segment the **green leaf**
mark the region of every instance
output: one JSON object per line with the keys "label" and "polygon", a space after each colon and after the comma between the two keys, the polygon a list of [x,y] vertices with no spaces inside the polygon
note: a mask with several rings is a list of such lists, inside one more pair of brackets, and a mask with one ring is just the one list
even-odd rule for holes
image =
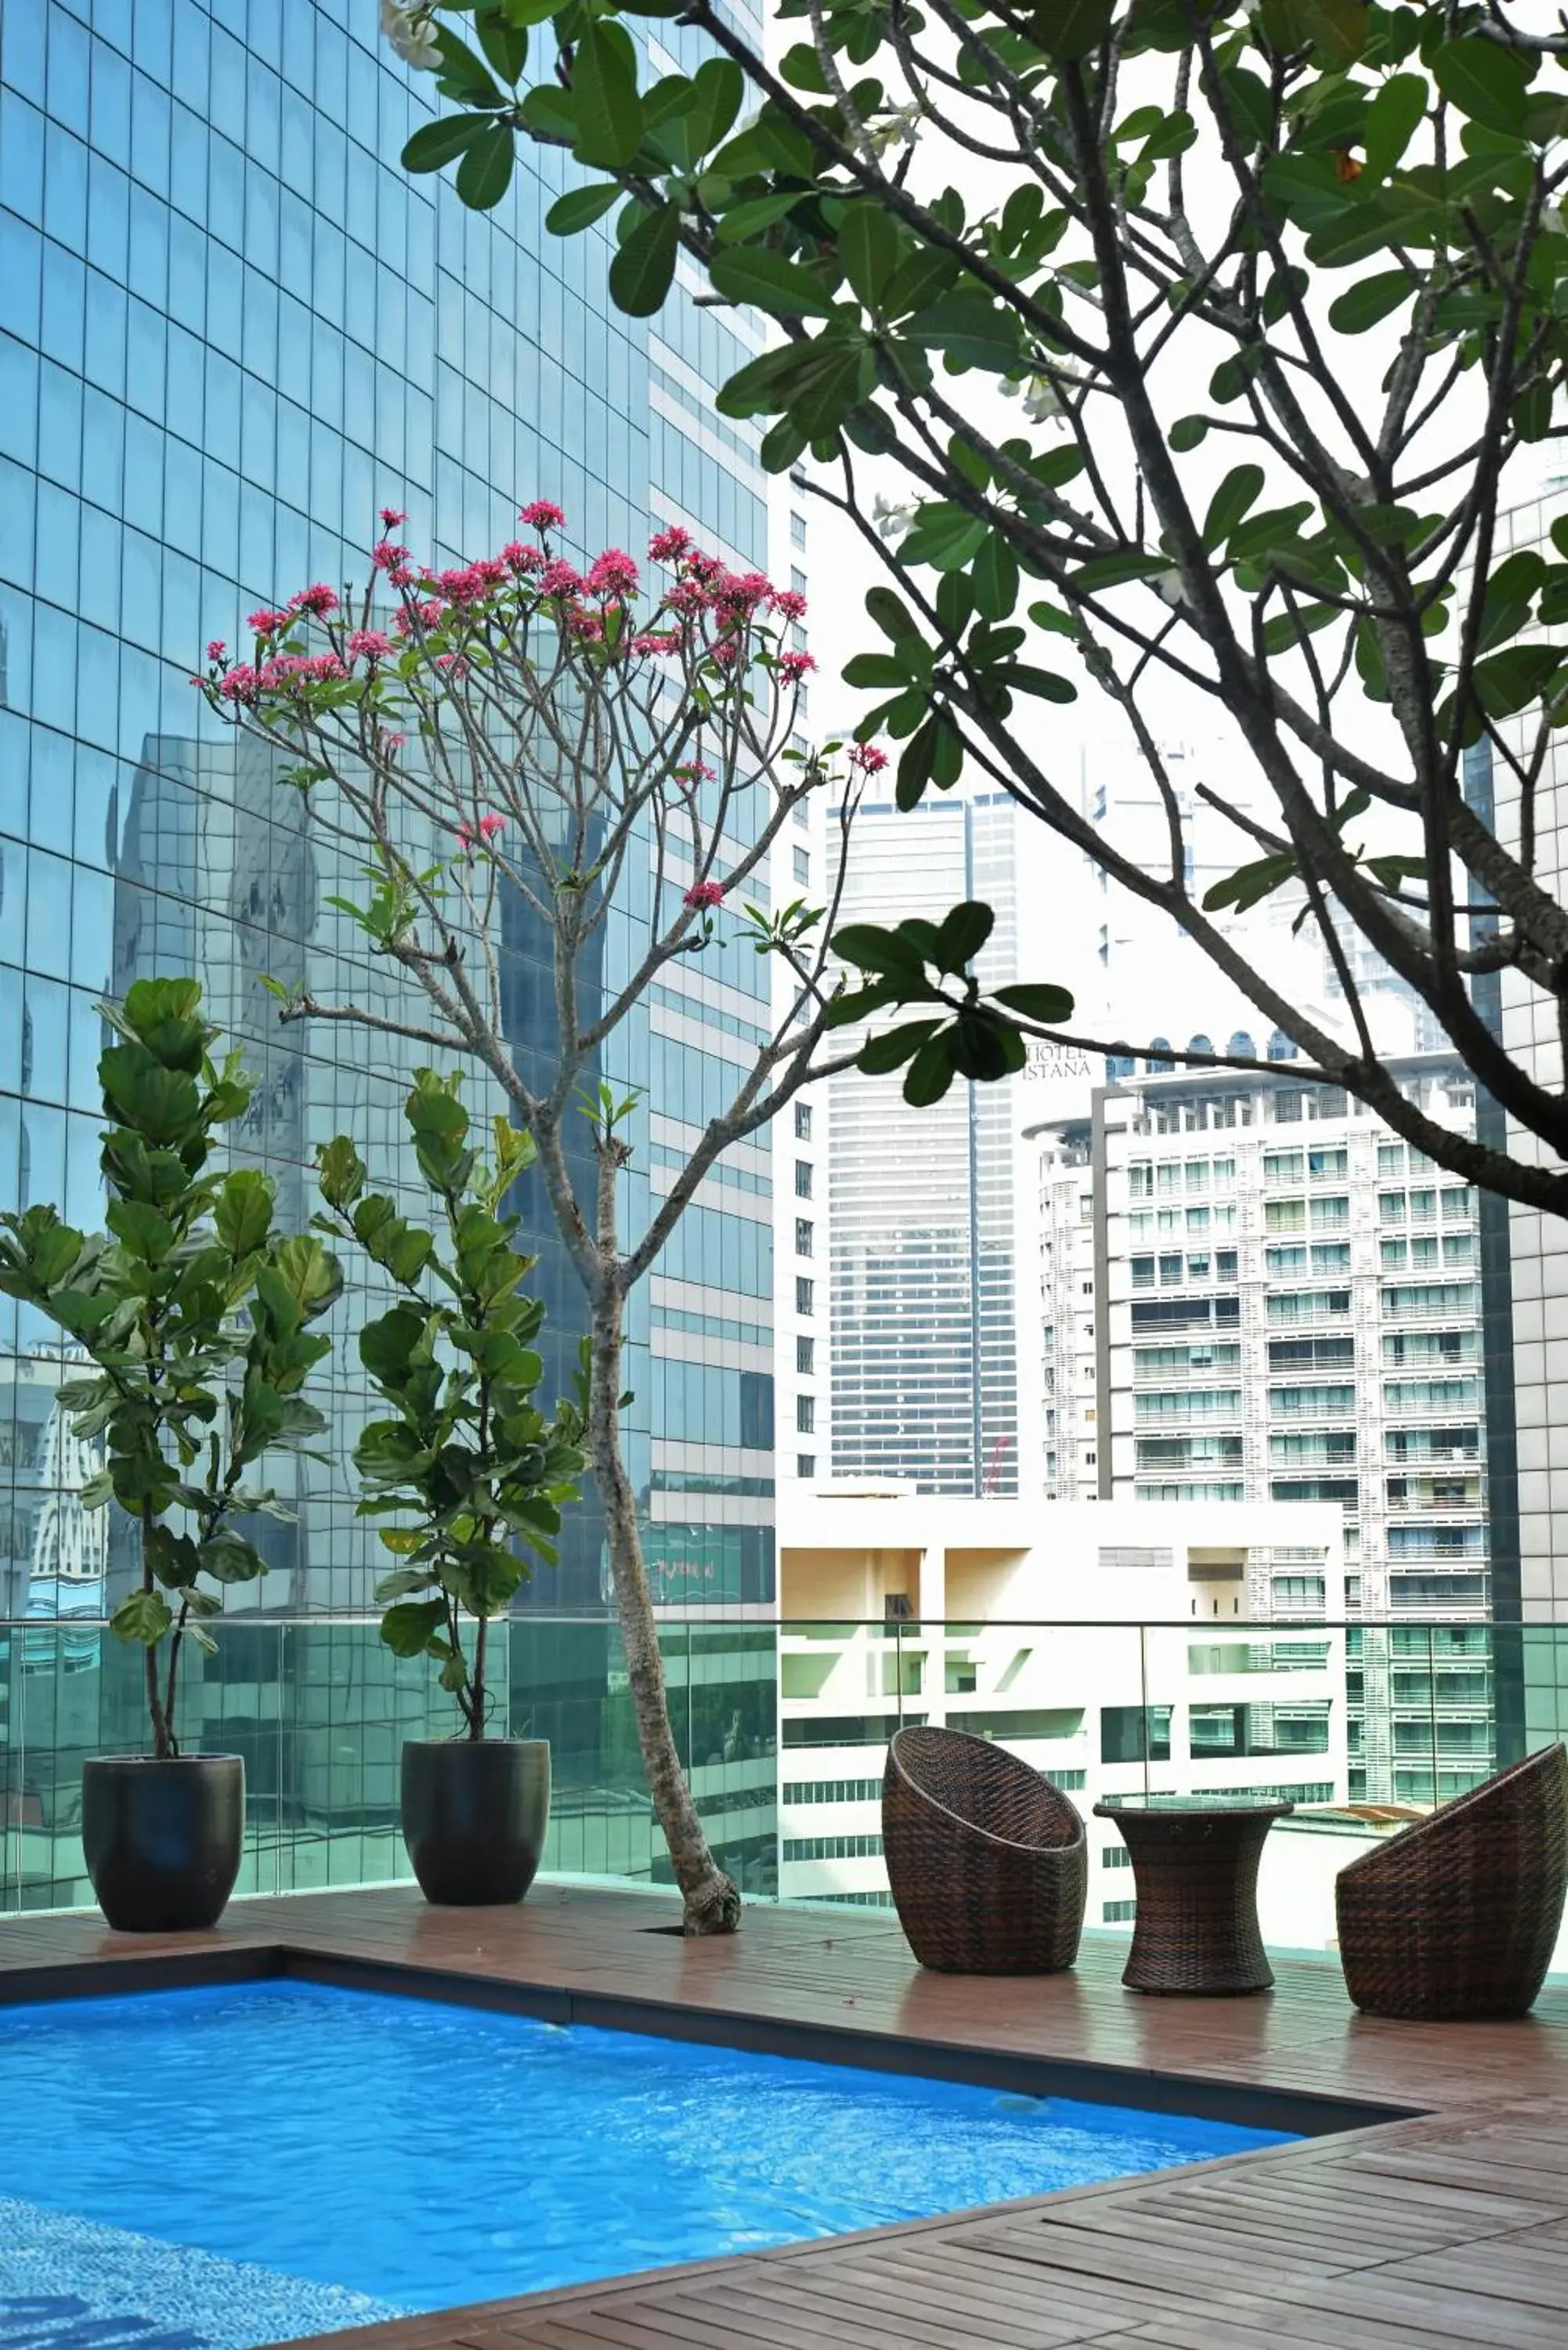
{"label": "green leaf", "polygon": [[1369,12],[1365,0],[1287,0],[1288,11],[1311,45],[1318,62],[1332,70],[1346,68],[1358,60],[1367,38]]}
{"label": "green leaf", "polygon": [[1379,273],[1355,285],[1337,296],[1329,307],[1329,322],[1340,333],[1355,334],[1366,331],[1403,306],[1417,291],[1417,282],[1403,269]]}
{"label": "green leaf", "polygon": [[341,1135],[318,1149],[317,1159],[319,1189],[329,1207],[341,1211],[350,1207],[362,1191],[367,1171],[350,1138]]}
{"label": "green leaf", "polygon": [[643,110],[637,86],[636,68],[628,38],[618,27],[613,31],[601,20],[589,19],[574,51],[571,83],[576,115],[576,151],[580,161],[600,168],[615,169],[630,163],[642,141]]}
{"label": "green leaf", "polygon": [[450,1656],[450,1642],[445,1637],[447,1620],[445,1605],[440,1598],[423,1602],[407,1601],[389,1607],[381,1621],[380,1638],[396,1655],[406,1659],[431,1653]]}
{"label": "green leaf", "polygon": [[916,1107],[929,1107],[944,1097],[950,1088],[955,1072],[952,1050],[953,1030],[946,1026],[926,1039],[914,1055],[902,1090],[906,1102]]}
{"label": "green leaf", "polygon": [[1432,75],[1444,99],[1474,121],[1501,132],[1522,135],[1526,120],[1531,66],[1513,51],[1493,41],[1477,36],[1440,42],[1432,58]]}
{"label": "green leaf", "polygon": [[1202,901],[1205,911],[1219,911],[1231,907],[1242,913],[1294,878],[1299,868],[1293,854],[1276,853],[1251,862],[1212,886],[1206,893]]}
{"label": "green leaf", "polygon": [[525,24],[510,16],[497,0],[493,0],[492,5],[475,11],[475,29],[482,51],[491,67],[505,84],[514,86],[525,67],[529,51],[528,29]]}
{"label": "green leaf", "polygon": [[158,1591],[150,1592],[139,1588],[128,1595],[112,1612],[109,1618],[110,1627],[122,1641],[140,1644],[147,1648],[155,1647],[171,1629],[173,1618],[167,1602]]}
{"label": "green leaf", "polygon": [[1262,467],[1250,462],[1234,467],[1217,488],[1210,504],[1203,528],[1203,545],[1210,551],[1221,546],[1247,514],[1264,486],[1265,475]]}
{"label": "green leaf", "polygon": [[1178,453],[1186,453],[1199,446],[1210,431],[1210,420],[1200,415],[1191,415],[1179,420],[1172,427],[1168,438],[1169,449]]}
{"label": "green leaf", "polygon": [[235,1170],[226,1180],[215,1203],[213,1219],[216,1233],[233,1258],[239,1260],[263,1246],[271,1227],[274,1200],[274,1183],[256,1169]]}
{"label": "green leaf", "polygon": [[902,663],[891,655],[877,653],[861,653],[853,656],[845,665],[842,673],[845,682],[857,689],[892,690],[896,691],[903,688],[909,681]]}
{"label": "green leaf", "polygon": [[834,304],[815,277],[795,263],[771,252],[753,248],[724,249],[715,253],[710,266],[710,277],[716,290],[732,302],[751,304],[775,317],[829,317]]}
{"label": "green leaf", "polygon": [[836,434],[855,404],[870,390],[874,370],[874,359],[870,345],[861,339],[830,341],[825,338],[809,347],[815,355],[789,400],[789,415],[811,443]]}
{"label": "green leaf", "polygon": [[461,160],[455,177],[456,192],[464,204],[476,212],[493,209],[505,194],[512,180],[514,159],[514,135],[510,123],[497,123],[473,142]]}
{"label": "green leaf", "polygon": [[556,200],[545,215],[545,227],[551,234],[563,236],[578,234],[595,224],[622,198],[624,192],[618,182],[609,182],[569,191]]}
{"label": "green leaf", "polygon": [[412,173],[434,172],[467,151],[489,126],[492,118],[483,113],[468,113],[445,117],[422,126],[406,141],[400,158],[403,168]]}
{"label": "green leaf", "polygon": [[644,213],[612,256],[608,273],[608,290],[618,308],[628,316],[647,317],[659,310],[673,281],[680,244],[680,213],[675,203],[666,203]]}
{"label": "green leaf", "polygon": [[961,973],[985,944],[995,924],[992,907],[981,900],[966,900],[951,909],[939,926],[934,961],[939,970],[950,974]]}
{"label": "green leaf", "polygon": [[919,978],[923,971],[925,956],[898,929],[891,931],[875,925],[863,923],[846,925],[833,934],[832,947],[839,958],[866,970]]}
{"label": "green leaf", "polygon": [[462,104],[499,109],[505,102],[504,95],[480,57],[460,38],[451,26],[437,26],[436,39],[442,64],[437,77],[437,88]]}
{"label": "green leaf", "polygon": [[904,1065],[942,1024],[937,1021],[926,1020],[905,1024],[867,1040],[857,1057],[856,1066],[861,1072],[874,1076],[888,1074]]}
{"label": "green leaf", "polygon": [[838,253],[848,282],[859,300],[868,308],[876,310],[900,259],[900,238],[892,216],[877,202],[863,200],[849,205],[838,231]]}
{"label": "green leaf", "polygon": [[976,609],[983,618],[993,620],[1004,619],[1012,612],[1017,600],[1020,580],[1017,562],[1008,543],[998,530],[989,530],[970,569]]}
{"label": "green leaf", "polygon": [[1069,990],[1047,983],[1020,983],[995,989],[996,1001],[1021,1016],[1042,1024],[1057,1026],[1072,1016],[1075,1000]]}
{"label": "green leaf", "polygon": [[1114,0],[1037,0],[1030,14],[1030,30],[1046,56],[1059,63],[1085,59],[1102,44],[1111,26]]}
{"label": "green leaf", "polygon": [[1363,120],[1362,137],[1365,178],[1381,181],[1398,163],[1428,109],[1429,88],[1423,76],[1401,72],[1391,77],[1376,92]]}

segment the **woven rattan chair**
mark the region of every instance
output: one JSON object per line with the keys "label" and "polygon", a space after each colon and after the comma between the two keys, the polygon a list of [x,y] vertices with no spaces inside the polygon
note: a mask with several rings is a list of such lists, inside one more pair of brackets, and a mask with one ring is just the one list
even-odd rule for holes
{"label": "woven rattan chair", "polygon": [[889,1749],[883,1790],[883,1836],[888,1878],[901,1925],[920,1964],[942,1971],[1007,1974],[1058,1971],[1072,1966],[1077,1952],[1087,1896],[1087,1846],[1084,1822],[1073,1804],[1046,1779],[1005,1750],[978,1737],[938,1728],[907,1728],[896,1733]]}
{"label": "woven rattan chair", "polygon": [[1512,2017],[1526,2014],[1538,1994],[1558,1935],[1568,1882],[1568,1755],[1561,1743],[1509,1768],[1345,1867],[1335,1884],[1341,1957],[1348,1991],[1358,2007],[1376,2015],[1431,2021]]}

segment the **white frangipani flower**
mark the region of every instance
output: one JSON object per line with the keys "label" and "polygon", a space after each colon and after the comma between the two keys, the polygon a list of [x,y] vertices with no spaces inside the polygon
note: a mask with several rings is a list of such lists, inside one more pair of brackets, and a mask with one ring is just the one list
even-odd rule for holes
{"label": "white frangipani flower", "polygon": [[436,29],[429,6],[419,5],[405,5],[405,0],[380,0],[380,30],[397,56],[416,70],[437,72],[441,63]]}

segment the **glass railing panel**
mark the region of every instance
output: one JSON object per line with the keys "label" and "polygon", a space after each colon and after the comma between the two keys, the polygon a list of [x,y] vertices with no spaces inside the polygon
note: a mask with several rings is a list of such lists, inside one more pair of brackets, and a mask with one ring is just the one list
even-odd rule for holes
{"label": "glass railing panel", "polygon": [[[748,1895],[870,1906],[887,1901],[879,1796],[888,1742],[900,1725],[936,1721],[1006,1745],[1057,1782],[1091,1817],[1091,1925],[1126,1926],[1131,1892],[1114,1824],[1093,1821],[1094,1803],[1137,1794],[1254,1793],[1294,1800],[1296,1812],[1271,1835],[1261,1885],[1265,1935],[1276,1947],[1325,1950],[1333,1944],[1333,1877],[1341,1865],[1401,1823],[1568,1731],[1568,1627],[1391,1620],[1333,1626],[1306,1618],[1260,1624],[1220,1612],[1169,1624],[731,1619],[719,1615],[661,1626],[666,1681],[678,1746],[715,1851]],[[189,1655],[177,1712],[186,1747],[243,1753],[249,1789],[243,1893],[408,1880],[398,1820],[400,1750],[406,1739],[448,1735],[455,1715],[431,1667],[394,1659],[367,1619],[250,1619],[239,1614],[217,1625],[215,1655]],[[72,1906],[90,1900],[80,1847],[80,1766],[89,1753],[140,1752],[145,1742],[140,1659],[96,1622],[32,1621],[0,1627],[0,1911]],[[671,1876],[644,1781],[624,1650],[612,1622],[522,1617],[493,1628],[493,1729],[550,1741],[554,1791],[546,1872],[659,1887]]]}

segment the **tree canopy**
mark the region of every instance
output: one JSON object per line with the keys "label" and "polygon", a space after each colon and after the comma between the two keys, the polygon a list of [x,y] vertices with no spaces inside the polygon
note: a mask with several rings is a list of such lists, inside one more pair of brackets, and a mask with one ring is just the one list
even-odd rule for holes
{"label": "tree canopy", "polygon": [[[1340,0],[779,0],[785,45],[759,46],[719,0],[388,4],[388,34],[447,103],[406,145],[410,171],[453,167],[465,203],[499,202],[521,140],[566,148],[586,174],[550,211],[552,231],[577,234],[613,213],[610,296],[634,315],[658,310],[686,253],[717,299],[763,313],[781,332],[721,390],[722,412],[759,422],[769,469],[807,464],[886,568],[847,679],[878,696],[865,723],[897,740],[899,800],[982,776],[1178,923],[1315,1066],[1445,1162],[1518,1199],[1568,1208],[1568,1179],[1536,1161],[1568,1156],[1562,1070],[1508,1053],[1473,998],[1478,971],[1511,971],[1561,1035],[1568,1002],[1568,914],[1536,852],[1556,730],[1568,713],[1568,516],[1544,543],[1513,546],[1501,518],[1561,424],[1568,323],[1568,236],[1563,234],[1568,33],[1525,6]],[[1342,935],[1357,933],[1431,1009],[1468,1065],[1528,1139],[1510,1153],[1449,1134],[1407,1102],[1376,1051]],[[1023,1033],[1063,1034],[927,960],[936,926],[858,955],[879,1003],[925,1002],[909,1081],[920,1093],[1020,1065]],[[1103,836],[1054,767],[1049,708],[1091,691],[1107,697],[1167,810],[1169,854],[1141,864]],[[1161,752],[1161,697],[1175,689],[1240,735],[1247,772],[1231,789],[1239,871],[1200,900],[1185,879],[1184,811]],[[1329,1035],[1251,960],[1234,913],[1286,882],[1301,889],[1343,983],[1352,1035]],[[1487,750],[1500,816],[1466,795],[1466,768]],[[875,495],[899,477],[900,526],[877,528]],[[701,61],[656,72],[652,37]]]}

